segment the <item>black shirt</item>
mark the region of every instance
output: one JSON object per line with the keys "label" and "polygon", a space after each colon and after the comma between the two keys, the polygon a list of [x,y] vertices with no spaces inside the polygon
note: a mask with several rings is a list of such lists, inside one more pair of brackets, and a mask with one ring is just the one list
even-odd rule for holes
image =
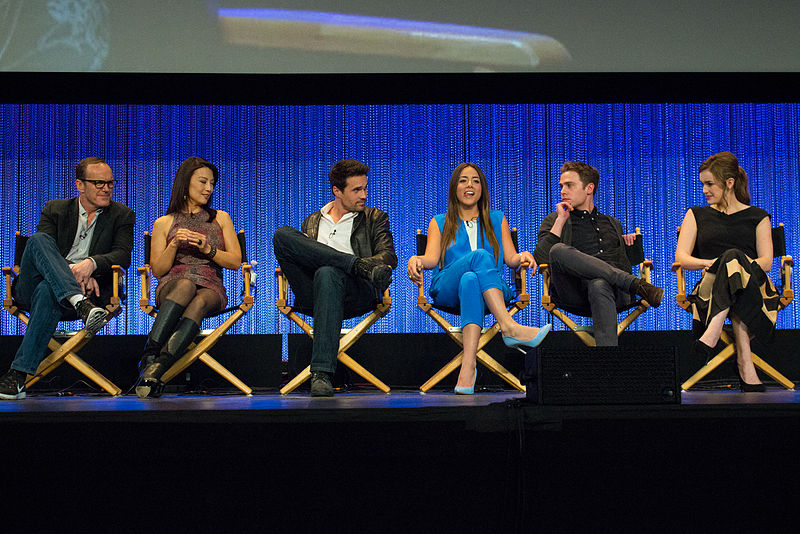
{"label": "black shirt", "polygon": [[758,255],[756,241],[756,227],[765,217],[769,217],[769,213],[760,208],[752,206],[732,214],[727,214],[708,206],[690,208],[694,216],[697,227],[697,236],[692,256],[702,259],[716,259],[727,249],[739,249],[752,259],[756,259]]}
{"label": "black shirt", "polygon": [[584,210],[574,210],[570,213],[572,228],[572,246],[582,252],[600,259],[613,266],[627,271],[629,266],[621,265],[616,261],[620,253],[620,238],[608,218],[599,216],[596,206],[591,212]]}

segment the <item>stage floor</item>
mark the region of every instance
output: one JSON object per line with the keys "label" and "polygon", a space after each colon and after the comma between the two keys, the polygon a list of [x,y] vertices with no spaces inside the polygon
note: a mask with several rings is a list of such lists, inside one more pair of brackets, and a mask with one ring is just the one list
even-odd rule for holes
{"label": "stage floor", "polygon": [[158,399],[138,399],[134,394],[112,397],[96,395],[55,396],[35,393],[20,401],[0,401],[0,420],[44,420],[53,417],[62,418],[68,414],[74,417],[84,414],[93,418],[113,417],[117,414],[143,421],[179,414],[181,419],[203,419],[214,416],[267,419],[274,417],[282,421],[288,416],[326,420],[357,415],[358,419],[376,421],[384,418],[418,420],[460,420],[476,409],[514,404],[532,415],[538,412],[551,416],[559,413],[570,419],[582,415],[648,413],[678,416],[683,413],[693,413],[703,407],[718,410],[731,407],[741,414],[743,408],[748,407],[761,411],[768,407],[772,413],[780,407],[792,412],[800,409],[800,391],[771,388],[763,393],[744,393],[734,390],[695,391],[683,392],[680,405],[538,406],[526,402],[524,393],[509,391],[480,393],[469,396],[455,395],[448,391],[435,391],[424,394],[414,390],[394,391],[388,394],[371,391],[341,393],[332,398],[310,398],[307,393],[280,394],[272,392],[257,393],[251,396],[229,393],[198,395],[165,395]]}

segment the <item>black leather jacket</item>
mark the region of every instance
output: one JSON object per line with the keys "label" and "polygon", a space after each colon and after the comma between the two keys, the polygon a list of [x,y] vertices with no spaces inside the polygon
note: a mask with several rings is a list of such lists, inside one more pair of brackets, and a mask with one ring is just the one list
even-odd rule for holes
{"label": "black leather jacket", "polygon": [[[389,219],[386,213],[378,209],[370,207],[365,207],[364,211],[358,213],[354,219],[350,242],[355,256],[362,258],[374,258],[391,267],[396,269],[398,260],[394,249],[392,233],[389,228]],[[301,231],[313,239],[317,239],[319,223],[322,213],[318,210],[309,215],[303,222]]]}

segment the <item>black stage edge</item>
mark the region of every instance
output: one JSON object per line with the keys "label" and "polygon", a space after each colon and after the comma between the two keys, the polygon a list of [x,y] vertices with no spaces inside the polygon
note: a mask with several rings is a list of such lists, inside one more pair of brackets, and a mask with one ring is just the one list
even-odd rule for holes
{"label": "black stage edge", "polygon": [[[347,353],[392,388],[417,389],[459,352],[460,348],[445,335],[437,333],[419,334],[365,334]],[[304,334],[288,334],[288,362],[281,362],[282,335],[225,335],[209,353],[252,388],[275,390],[309,364],[312,341]],[[138,353],[144,345],[145,336],[114,336],[100,334],[80,352],[81,357],[126,392],[137,378]],[[691,333],[686,331],[633,331],[624,333],[619,340],[622,347],[675,346],[678,352],[678,378],[682,383],[706,363],[690,358]],[[774,342],[769,346],[753,341],[753,350],[792,381],[800,382],[800,330],[776,330]],[[229,383],[200,362],[196,362],[184,373],[173,381],[174,392],[223,390],[230,387]],[[85,392],[88,388],[79,382],[83,377],[65,363],[32,388],[31,394],[46,394],[72,387],[77,392]],[[519,351],[507,349],[497,335],[484,349],[524,383],[524,357]],[[731,359],[698,383],[697,388],[733,386],[737,374]],[[545,349],[583,349],[583,343],[568,330],[550,333],[541,346]],[[477,382],[479,391],[500,391],[508,388],[504,381],[479,364]],[[0,336],[0,368],[7,369],[21,341],[21,336]],[[365,381],[340,364],[335,381],[339,386],[360,386]],[[439,382],[438,389],[451,390],[455,384],[456,372]],[[761,375],[768,384],[771,380]]]}
{"label": "black stage edge", "polygon": [[0,72],[0,102],[13,103],[168,104],[434,104],[611,102],[796,102],[800,93],[800,72],[702,72],[632,73],[407,73],[385,74],[284,74],[92,73],[38,73]]}
{"label": "black stage edge", "polygon": [[765,394],[714,392],[686,393],[682,406],[546,407],[522,404],[518,395],[486,394],[465,398],[443,393],[345,394],[332,399],[309,399],[305,396],[168,397],[152,401],[129,399],[40,399],[0,403],[0,428],[3,432],[5,526],[45,531],[74,531],[94,525],[124,532],[233,532],[243,529],[340,532],[579,532],[743,531],[776,527],[778,532],[796,529],[793,511],[800,496],[798,441],[800,437],[800,398],[796,392],[771,390]]}
{"label": "black stage edge", "polygon": [[[208,353],[250,387],[277,388],[282,380],[281,347],[281,336],[273,334],[237,335],[224,335]],[[138,361],[146,339],[145,335],[107,335],[99,334],[77,354],[86,362],[126,392],[134,385],[138,377]],[[231,384],[203,363],[198,360],[171,382],[169,387],[174,391],[210,391],[232,388]],[[65,362],[30,389],[33,396],[40,392],[46,394],[57,391],[68,395],[77,392],[85,392],[90,389],[87,379]],[[22,340],[22,336],[0,336],[0,366],[4,371],[9,367]],[[92,383],[93,389],[99,389]]]}

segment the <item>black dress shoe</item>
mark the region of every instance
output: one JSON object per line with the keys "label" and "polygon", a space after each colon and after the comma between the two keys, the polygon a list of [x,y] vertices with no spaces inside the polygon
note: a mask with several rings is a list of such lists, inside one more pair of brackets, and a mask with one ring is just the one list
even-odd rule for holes
{"label": "black dress shoe", "polygon": [[746,382],[740,377],[740,388],[742,392],[766,392],[766,386],[762,383],[754,384],[750,384]]}
{"label": "black dress shoe", "polygon": [[710,347],[698,339],[693,342],[690,351],[690,357],[693,359],[701,360],[707,363],[715,356],[715,351],[716,347]]}
{"label": "black dress shoe", "polygon": [[742,378],[741,374],[738,369],[738,365],[734,364],[736,366],[737,374],[739,378],[741,392],[766,392],[766,387],[763,383],[753,384],[748,383]]}

